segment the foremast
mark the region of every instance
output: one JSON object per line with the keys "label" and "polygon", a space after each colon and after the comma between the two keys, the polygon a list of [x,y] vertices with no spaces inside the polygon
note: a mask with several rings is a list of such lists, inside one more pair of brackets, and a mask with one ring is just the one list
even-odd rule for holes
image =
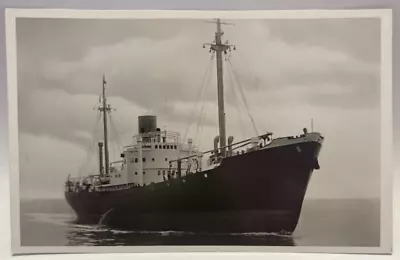
{"label": "foremast", "polygon": [[104,143],[104,147],[105,167],[105,171],[104,173],[101,169],[100,173],[100,176],[107,176],[109,173],[109,160],[108,139],[107,118],[107,112],[111,112],[111,106],[107,103],[105,86],[107,83],[105,79],[105,75],[103,73],[102,90],[102,97],[101,95],[102,102],[102,106],[98,108],[101,113],[103,113],[103,125]]}
{"label": "foremast", "polygon": [[220,150],[221,156],[225,157],[226,151],[226,124],[225,119],[224,98],[224,87],[223,72],[223,68],[222,53],[226,54],[228,50],[231,51],[231,46],[235,51],[235,47],[236,46],[222,43],[222,35],[224,34],[221,28],[221,24],[227,24],[225,23],[221,23],[220,19],[216,19],[217,29],[215,35],[215,39],[214,43],[210,44],[205,44],[202,46],[209,45],[210,47],[210,51],[216,52],[217,76],[218,107],[219,129],[219,134]]}

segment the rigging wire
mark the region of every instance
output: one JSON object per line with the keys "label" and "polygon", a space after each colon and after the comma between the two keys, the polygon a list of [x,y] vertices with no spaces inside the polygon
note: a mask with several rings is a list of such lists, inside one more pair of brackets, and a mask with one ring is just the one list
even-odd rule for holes
{"label": "rigging wire", "polygon": [[257,136],[259,135],[258,132],[254,119],[251,113],[246,99],[241,85],[236,72],[232,67],[233,67],[230,60],[228,60],[229,67],[228,65],[229,70],[236,82],[245,106],[247,112]]}
{"label": "rigging wire", "polygon": [[[257,76],[256,81],[254,84],[249,84],[253,87],[258,97],[261,93],[260,94],[259,80]],[[262,120],[257,120],[258,124],[259,125],[257,126],[261,128],[264,133],[268,132]],[[258,106],[262,107],[262,104],[260,100],[258,98],[256,102]],[[239,56],[239,60],[241,60],[240,56],[242,56],[238,53],[240,55],[237,55],[235,56]],[[230,59],[230,56],[227,58]],[[232,67],[234,66],[231,63]],[[256,117],[258,116],[256,115],[255,115]]]}
{"label": "rigging wire", "polygon": [[[188,124],[181,142],[185,142],[190,128],[192,124],[193,124],[195,120],[195,116],[194,115],[197,110],[197,106],[199,105],[201,97],[203,96],[203,91],[204,93],[207,88],[206,87],[208,80],[210,73],[211,75],[213,62],[214,56],[214,54],[213,53],[210,57],[208,65],[203,78],[202,84],[197,93],[197,99],[194,107],[191,114],[190,118],[194,119]],[[179,150],[178,153],[178,157],[179,159],[180,155],[181,150]]]}
{"label": "rigging wire", "polygon": [[197,144],[197,145],[200,149],[201,143],[201,138],[203,131],[203,127],[204,129],[203,123],[206,112],[206,106],[208,98],[209,88],[213,75],[214,63],[212,63],[210,69],[209,77],[208,78],[206,83],[205,88],[204,98],[199,116],[197,123],[196,132],[194,139],[194,140]]}
{"label": "rigging wire", "polygon": [[96,119],[95,126],[92,132],[92,142],[90,146],[88,146],[88,150],[86,152],[86,156],[84,162],[79,171],[79,178],[81,178],[83,173],[87,168],[91,160],[90,159],[92,155],[92,153],[96,144],[98,130],[99,130],[98,126],[101,120],[101,113],[98,113]]}
{"label": "rigging wire", "polygon": [[114,123],[113,116],[112,118],[111,114],[108,114],[109,119],[111,127],[112,127],[112,131],[113,131],[115,135],[115,139],[118,152],[121,153],[122,149],[121,151],[122,144],[120,140],[118,132],[116,127]]}
{"label": "rigging wire", "polygon": [[[213,61],[214,57],[214,55],[213,53],[210,57],[209,63],[203,78],[203,81],[201,86],[197,94],[197,98],[196,103],[192,111],[190,118],[195,118],[194,115],[197,109],[197,107],[199,103],[205,88],[206,88],[206,86],[207,80],[211,72],[212,68]],[[182,141],[185,141],[190,127],[194,122],[195,121],[191,121],[188,125],[185,131],[185,133]]]}
{"label": "rigging wire", "polygon": [[[254,87],[255,91],[258,97],[260,95],[259,80],[257,76],[256,81]],[[261,127],[262,131],[266,133],[267,132],[268,132],[265,127],[262,120],[258,120],[259,124],[259,127]],[[257,98],[256,104],[257,102],[257,105],[261,107],[262,105],[259,98],[258,100]]]}
{"label": "rigging wire", "polygon": [[239,107],[240,101],[237,96],[234,88],[234,84],[232,76],[228,74],[229,82],[229,89],[231,90],[232,96],[233,94],[235,105],[234,103],[237,112],[238,118],[238,122],[240,130],[242,135],[242,139],[246,138],[245,137],[245,132],[243,128],[243,122],[241,114]]}
{"label": "rigging wire", "polygon": [[96,142],[94,142],[91,149],[89,154],[87,156],[87,162],[84,169],[85,171],[89,171],[89,168],[93,158],[93,154],[95,150],[96,146]]}
{"label": "rigging wire", "polygon": [[[112,160],[113,162],[112,158],[115,156],[114,149],[115,148],[113,144],[109,146],[109,165],[111,165]],[[111,169],[111,167],[108,168]]]}

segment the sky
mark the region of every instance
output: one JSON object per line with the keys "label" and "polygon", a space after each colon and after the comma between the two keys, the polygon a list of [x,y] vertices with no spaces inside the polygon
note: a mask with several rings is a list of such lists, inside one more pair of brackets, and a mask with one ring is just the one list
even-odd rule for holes
{"label": "sky", "polygon": [[[210,60],[210,53],[201,46],[213,40],[216,25],[202,20],[90,20],[17,18],[17,33],[18,92],[21,198],[62,197],[63,183],[68,174],[75,176],[96,169],[95,150],[89,165],[85,165],[93,137],[103,72],[106,76],[109,102],[116,110],[111,114],[116,131],[111,132],[113,159],[118,159],[118,144],[129,145],[137,131],[137,116],[150,113],[157,115],[159,127],[180,132],[182,136],[192,137],[197,145],[204,149],[211,149],[214,136],[218,133],[217,123],[215,60]],[[223,26],[224,39],[237,46],[224,65],[227,135],[233,135],[236,141],[267,131],[273,132],[275,137],[299,134],[314,121],[314,129],[326,138],[319,158],[321,169],[314,172],[306,198],[377,198],[380,192],[379,160],[380,80],[380,23],[378,19],[352,19],[272,20],[230,20],[234,25]],[[241,99],[240,89],[244,94],[248,110]],[[253,129],[249,114],[256,122],[256,129]],[[204,77],[211,70],[210,78]],[[200,121],[201,110],[205,115]],[[94,136],[100,138],[98,131]]]}

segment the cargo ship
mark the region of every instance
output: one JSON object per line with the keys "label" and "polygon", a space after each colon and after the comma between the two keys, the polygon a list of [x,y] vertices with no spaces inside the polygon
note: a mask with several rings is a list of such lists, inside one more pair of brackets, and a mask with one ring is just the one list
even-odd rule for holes
{"label": "cargo ship", "polygon": [[157,115],[138,115],[138,131],[132,143],[124,147],[117,161],[110,161],[107,116],[112,110],[107,101],[106,90],[106,81],[104,75],[99,110],[102,116],[103,140],[97,142],[98,158],[98,173],[74,178],[68,177],[65,183],[65,198],[76,214],[78,223],[100,224],[115,228],[143,231],[180,231],[214,233],[278,232],[292,233],[296,228],[301,212],[303,202],[312,173],[319,168],[318,158],[324,138],[320,133],[302,129],[297,136],[274,137],[272,132],[268,132],[235,142],[233,136],[226,137],[224,100],[223,56],[237,47],[221,41],[223,33],[220,20],[216,19],[217,28],[214,42],[202,46],[209,46],[209,50],[216,58],[218,105],[218,127],[219,135],[210,141],[210,150],[202,151],[195,146],[192,139],[182,140],[179,132],[163,130],[157,126]]}

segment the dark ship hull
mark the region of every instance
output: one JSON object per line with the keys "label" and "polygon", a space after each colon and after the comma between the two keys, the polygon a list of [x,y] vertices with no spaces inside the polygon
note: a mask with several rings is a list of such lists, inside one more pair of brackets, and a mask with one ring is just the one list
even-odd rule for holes
{"label": "dark ship hull", "polygon": [[291,140],[286,144],[273,147],[265,147],[255,151],[224,158],[216,168],[187,175],[180,178],[176,178],[163,182],[140,187],[134,186],[111,190],[88,192],[65,192],[66,199],[76,213],[80,223],[100,223],[116,228],[139,230],[156,231],[174,230],[178,231],[231,233],[240,232],[277,232],[284,231],[290,233],[294,231],[298,222],[304,198],[310,178],[314,169],[319,168],[317,159],[320,151],[323,137],[319,136],[313,140]]}

